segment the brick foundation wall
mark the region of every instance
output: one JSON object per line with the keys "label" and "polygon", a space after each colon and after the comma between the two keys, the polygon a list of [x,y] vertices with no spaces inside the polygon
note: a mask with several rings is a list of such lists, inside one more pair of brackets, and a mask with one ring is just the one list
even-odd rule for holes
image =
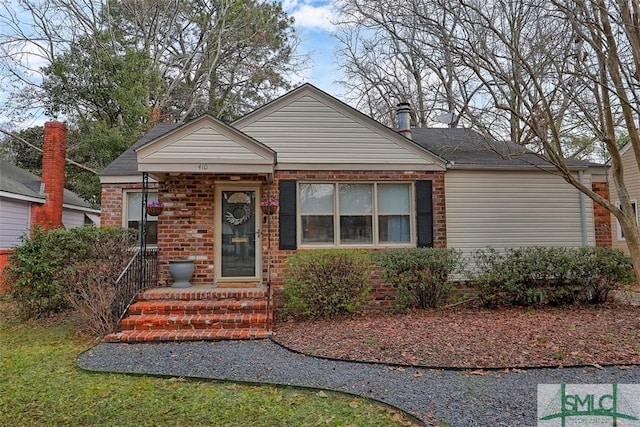
{"label": "brick foundation wall", "polygon": [[10,257],[14,254],[14,249],[0,249],[0,292],[6,291],[8,288],[8,284],[4,283],[3,272],[4,268],[10,263]]}
{"label": "brick foundation wall", "polygon": [[[593,202],[595,235],[596,245],[599,247],[612,248],[612,236],[611,215],[609,211],[600,204]],[[609,190],[608,183],[604,182],[592,182],[592,190],[609,201]]]}

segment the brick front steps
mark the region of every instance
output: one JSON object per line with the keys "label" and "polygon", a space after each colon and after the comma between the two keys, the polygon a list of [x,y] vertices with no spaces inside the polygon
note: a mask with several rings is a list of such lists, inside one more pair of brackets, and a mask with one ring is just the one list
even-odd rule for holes
{"label": "brick front steps", "polygon": [[157,288],[146,290],[137,295],[136,300],[129,308],[126,316],[120,323],[118,332],[106,336],[103,342],[153,342],[266,338],[271,335],[270,329],[272,313],[267,313],[267,291],[259,287],[223,288],[208,286],[194,286],[190,288],[177,289],[171,288]]}

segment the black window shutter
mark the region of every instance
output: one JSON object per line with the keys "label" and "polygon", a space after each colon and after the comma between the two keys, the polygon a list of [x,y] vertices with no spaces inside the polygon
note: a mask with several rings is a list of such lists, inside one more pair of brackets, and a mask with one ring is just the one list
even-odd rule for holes
{"label": "black window shutter", "polygon": [[297,249],[296,222],[296,210],[297,188],[295,180],[281,180],[279,184],[279,203],[280,207],[279,220],[279,232],[280,236],[279,243],[279,249],[284,250],[293,250]]}
{"label": "black window shutter", "polygon": [[433,214],[432,191],[432,181],[428,180],[423,180],[415,182],[416,194],[417,228],[417,247],[433,247]]}

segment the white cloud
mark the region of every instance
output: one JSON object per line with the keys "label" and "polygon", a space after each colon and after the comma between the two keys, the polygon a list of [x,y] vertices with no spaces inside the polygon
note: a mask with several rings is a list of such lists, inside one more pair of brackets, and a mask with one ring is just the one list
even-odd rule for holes
{"label": "white cloud", "polygon": [[284,10],[288,12],[291,12],[297,8],[301,2],[299,1],[301,0],[283,0],[281,2]]}
{"label": "white cloud", "polygon": [[336,19],[337,13],[332,1],[301,2],[296,0],[284,0],[283,5],[284,9],[288,11],[295,18],[295,26],[305,28],[327,31],[331,31],[335,28],[331,21]]}

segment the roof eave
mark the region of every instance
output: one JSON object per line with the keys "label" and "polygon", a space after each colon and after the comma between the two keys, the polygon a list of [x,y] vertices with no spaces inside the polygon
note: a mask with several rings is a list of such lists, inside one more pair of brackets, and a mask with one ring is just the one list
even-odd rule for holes
{"label": "roof eave", "polygon": [[[450,162],[447,166],[448,169],[457,170],[457,169],[462,170],[542,170],[557,171],[558,169],[552,165],[534,165],[530,164],[514,165],[500,165],[478,164],[462,164]],[[582,166],[571,166],[567,169],[574,171],[584,171],[594,166],[584,165]]]}

